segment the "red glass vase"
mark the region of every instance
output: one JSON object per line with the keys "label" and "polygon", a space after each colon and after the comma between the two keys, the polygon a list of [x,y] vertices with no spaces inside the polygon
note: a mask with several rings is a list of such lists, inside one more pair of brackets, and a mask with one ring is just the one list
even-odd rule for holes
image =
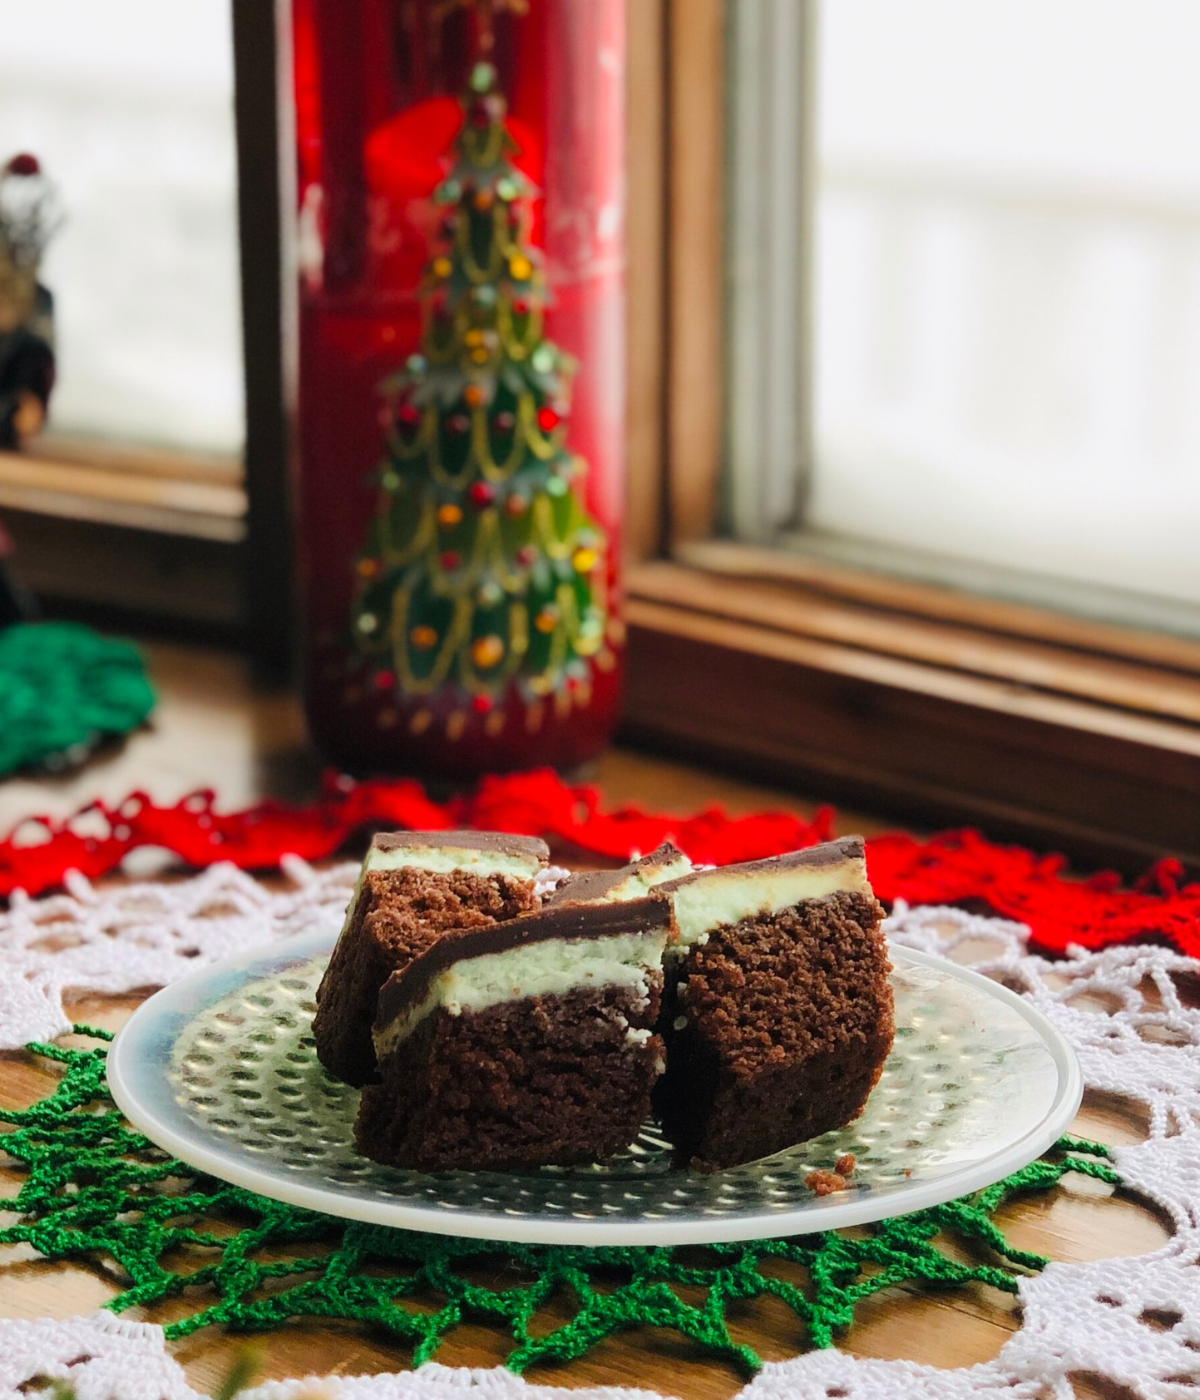
{"label": "red glass vase", "polygon": [[293,0],[298,181],[299,355],[297,526],[307,715],[314,741],[328,759],[352,771],[386,770],[458,777],[543,764],[572,767],[602,747],[616,720],[624,659],[618,575],[623,476],[623,0]]}

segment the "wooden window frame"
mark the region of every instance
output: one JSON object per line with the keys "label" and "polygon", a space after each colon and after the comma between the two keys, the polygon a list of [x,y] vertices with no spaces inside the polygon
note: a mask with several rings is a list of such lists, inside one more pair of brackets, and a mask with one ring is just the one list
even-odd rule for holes
{"label": "wooden window frame", "polygon": [[17,545],[13,565],[18,578],[47,612],[95,617],[107,624],[157,630],[169,625],[224,638],[244,633],[245,595],[242,585],[248,501],[239,457],[162,449],[47,432],[16,451],[0,451],[0,517]]}
{"label": "wooden window frame", "polygon": [[289,239],[284,235],[294,207],[291,132],[287,125],[291,84],[288,0],[241,6],[229,0],[233,42],[243,354],[245,368],[246,436],[243,456],[151,448],[52,431],[16,452],[0,452],[0,510],[18,544],[16,567],[22,581],[53,610],[102,614],[143,626],[183,628],[242,640],[257,671],[274,679],[288,673],[294,652],[290,512],[290,419],[295,377]]}
{"label": "wooden window frame", "polygon": [[713,760],[923,825],[978,824],[991,834],[1064,851],[1082,865],[1141,871],[1152,858],[1171,854],[1200,869],[1200,642],[1108,625],[721,539],[719,529],[724,438],[724,0],[642,0],[630,5],[630,421],[625,580],[631,659],[622,732],[637,742]]}

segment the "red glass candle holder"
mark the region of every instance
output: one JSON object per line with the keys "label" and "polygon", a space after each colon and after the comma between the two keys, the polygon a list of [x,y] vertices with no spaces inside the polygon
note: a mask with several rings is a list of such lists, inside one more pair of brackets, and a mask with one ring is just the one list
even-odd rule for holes
{"label": "red glass candle holder", "polygon": [[297,519],[307,714],[316,746],[343,768],[462,776],[539,764],[571,767],[598,751],[616,720],[623,660],[618,573],[623,474],[623,0],[294,0],[300,319]]}

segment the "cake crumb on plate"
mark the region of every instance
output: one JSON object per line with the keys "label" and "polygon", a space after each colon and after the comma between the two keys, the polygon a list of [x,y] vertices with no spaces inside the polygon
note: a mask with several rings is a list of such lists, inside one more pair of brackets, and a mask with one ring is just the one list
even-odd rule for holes
{"label": "cake crumb on plate", "polygon": [[805,1186],[817,1196],[825,1196],[845,1189],[847,1182],[841,1174],[822,1169],[818,1169],[808,1174],[804,1180]]}

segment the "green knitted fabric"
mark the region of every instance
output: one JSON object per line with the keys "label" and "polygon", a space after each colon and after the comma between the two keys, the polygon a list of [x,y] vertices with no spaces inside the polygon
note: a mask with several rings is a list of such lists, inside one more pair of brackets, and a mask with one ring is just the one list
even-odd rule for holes
{"label": "green knitted fabric", "polygon": [[31,765],[59,767],[80,761],[102,737],[129,732],[146,719],[156,700],[137,650],[129,643],[102,637],[83,625],[68,623],[15,624],[0,632],[0,776]]}
{"label": "green knitted fabric", "polygon": [[[205,1177],[162,1153],[124,1122],[105,1091],[105,1052],[36,1044],[29,1051],[63,1067],[53,1094],[25,1110],[0,1111],[0,1121],[13,1125],[3,1147],[26,1174],[12,1208],[19,1222],[0,1232],[0,1243],[28,1243],[48,1259],[109,1259],[117,1264],[123,1291],[107,1305],[115,1311],[182,1297],[192,1310],[165,1328],[176,1339],[211,1324],[262,1332],[302,1317],[354,1319],[409,1346],[414,1366],[430,1358],[444,1336],[463,1321],[491,1322],[514,1339],[506,1364],[519,1372],[539,1362],[572,1360],[618,1330],[648,1326],[674,1329],[699,1347],[749,1372],[761,1365],[757,1354],[731,1336],[726,1310],[737,1301],[768,1294],[783,1300],[797,1315],[795,1348],[826,1347],[852,1323],[857,1304],[884,1289],[909,1282],[940,1288],[976,1280],[1013,1294],[1022,1275],[1047,1261],[1010,1245],[991,1217],[1017,1193],[1050,1190],[1067,1172],[1080,1172],[1114,1184],[1119,1180],[1100,1144],[1064,1138],[1049,1156],[969,1198],[846,1233],[693,1248],[577,1248],[507,1245],[391,1230],[320,1216]],[[977,1261],[960,1263],[941,1247],[952,1238]],[[76,1033],[107,1040],[107,1034],[78,1026]]]}

